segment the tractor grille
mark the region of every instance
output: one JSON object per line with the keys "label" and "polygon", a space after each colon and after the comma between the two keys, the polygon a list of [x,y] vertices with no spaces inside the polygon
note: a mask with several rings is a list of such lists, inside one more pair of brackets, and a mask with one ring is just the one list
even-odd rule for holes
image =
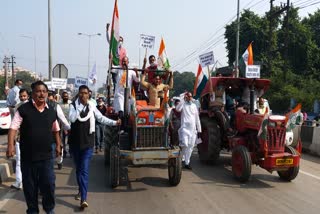
{"label": "tractor grille", "polygon": [[136,147],[165,147],[166,142],[165,141],[166,132],[165,131],[165,127],[158,127],[155,126],[151,127],[138,127],[137,130],[137,143]]}
{"label": "tractor grille", "polygon": [[271,153],[275,153],[284,152],[285,145],[285,141],[286,129],[283,127],[269,127],[267,128],[268,132],[267,138],[268,144],[268,151]]}

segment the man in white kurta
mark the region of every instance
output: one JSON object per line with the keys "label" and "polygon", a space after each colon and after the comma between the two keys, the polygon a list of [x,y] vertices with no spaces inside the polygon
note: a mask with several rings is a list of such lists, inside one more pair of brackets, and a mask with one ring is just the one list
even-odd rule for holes
{"label": "man in white kurta", "polygon": [[198,132],[199,133],[201,133],[201,126],[200,122],[199,113],[196,105],[192,100],[192,95],[189,91],[185,96],[184,101],[183,99],[177,107],[176,105],[176,110],[181,112],[181,126],[178,131],[179,137],[179,144],[182,148],[182,159],[185,163],[185,168],[192,170],[190,169],[192,169],[190,165],[190,160],[196,140]]}
{"label": "man in white kurta", "polygon": [[116,80],[117,82],[115,90],[114,100],[113,105],[115,112],[119,113],[121,110],[123,113],[124,109],[124,93],[126,85],[126,72],[130,72],[128,74],[128,87],[131,94],[131,89],[133,80],[137,82],[141,82],[140,81],[138,77],[138,73],[134,71],[125,69],[123,68],[128,68],[129,61],[128,57],[124,57],[122,61],[122,69],[119,69],[117,73]]}

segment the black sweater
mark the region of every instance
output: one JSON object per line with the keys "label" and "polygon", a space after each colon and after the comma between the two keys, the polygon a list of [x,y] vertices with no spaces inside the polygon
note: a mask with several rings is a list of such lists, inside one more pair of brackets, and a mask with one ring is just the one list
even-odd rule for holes
{"label": "black sweater", "polygon": [[29,161],[27,162],[52,159],[52,145],[53,141],[52,136],[52,127],[54,122],[57,118],[57,112],[52,108],[45,108],[43,112],[39,112],[33,104],[32,102],[28,102],[18,108],[18,110],[20,115],[23,119],[20,129],[20,143],[21,157],[21,161]]}

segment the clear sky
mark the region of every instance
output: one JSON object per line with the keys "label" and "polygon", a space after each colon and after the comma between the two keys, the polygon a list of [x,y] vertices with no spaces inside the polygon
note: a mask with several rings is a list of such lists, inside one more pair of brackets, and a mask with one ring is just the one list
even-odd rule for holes
{"label": "clear sky", "polygon": [[[140,34],[152,35],[156,37],[155,50],[149,50],[148,54],[157,54],[161,37],[162,36],[166,44],[167,53],[174,70],[196,72],[198,55],[212,50],[221,67],[227,64],[225,45],[223,37],[224,31],[223,26],[236,18],[237,0],[163,0],[159,1],[149,0],[118,0],[118,5],[120,20],[120,33],[124,38],[124,45],[127,50],[131,63],[139,65],[139,55],[141,65],[145,50],[139,48]],[[91,37],[90,65],[97,64],[98,80],[99,86],[105,81],[108,63],[108,46],[105,36],[105,25],[112,20],[114,0],[51,0],[52,64],[63,63],[68,67],[70,77],[80,76],[87,77],[88,69],[88,37],[78,35],[79,32],[90,34],[101,33],[102,36]],[[16,65],[29,69],[34,71],[34,40],[22,37],[21,35],[34,37],[36,42],[37,73],[48,76],[48,36],[47,32],[48,0],[0,0],[1,5],[0,20],[0,57],[16,55]],[[240,9],[249,8],[260,15],[270,8],[270,0],[240,0]],[[300,10],[300,15],[305,16],[320,8],[319,0],[292,0],[294,5],[309,6]],[[275,0],[274,5],[279,5],[287,0]],[[191,56],[186,60],[187,55]]]}

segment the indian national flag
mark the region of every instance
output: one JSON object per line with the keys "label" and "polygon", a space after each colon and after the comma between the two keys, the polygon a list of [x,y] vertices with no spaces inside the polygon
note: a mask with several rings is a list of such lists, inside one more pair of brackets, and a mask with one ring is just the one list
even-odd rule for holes
{"label": "indian national flag", "polygon": [[286,117],[286,125],[287,131],[289,131],[293,129],[296,125],[297,124],[301,123],[301,122],[303,119],[303,115],[301,113],[301,104],[300,102],[297,106],[285,115]]}
{"label": "indian national flag", "polygon": [[114,10],[113,15],[112,26],[111,33],[110,48],[110,52],[112,55],[112,61],[113,65],[119,65],[119,55],[118,51],[119,37],[119,15],[118,11],[117,0],[115,0]]}
{"label": "indian national flag", "polygon": [[242,58],[245,64],[248,65],[253,65],[253,55],[252,46],[252,42],[251,42],[245,52],[243,53]]}
{"label": "indian national flag", "polygon": [[158,66],[165,69],[169,69],[170,67],[169,61],[166,53],[165,44],[163,38],[161,38],[160,47],[159,46],[158,57]]}
{"label": "indian national flag", "polygon": [[206,84],[208,80],[208,78],[202,70],[202,68],[200,64],[199,63],[198,70],[195,82],[194,87],[193,95],[195,99],[198,99],[200,96],[203,89],[204,89]]}

